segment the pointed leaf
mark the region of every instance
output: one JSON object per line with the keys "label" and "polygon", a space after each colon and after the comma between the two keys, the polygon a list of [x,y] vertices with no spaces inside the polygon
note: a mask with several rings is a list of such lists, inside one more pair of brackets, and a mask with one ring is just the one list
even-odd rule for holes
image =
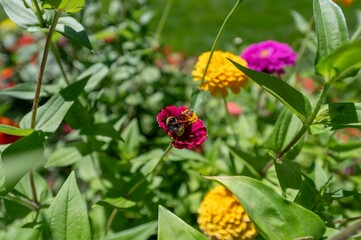
{"label": "pointed leaf", "polygon": [[311,105],[307,97],[292,87],[282,80],[278,78],[268,74],[262,72],[258,72],[247,68],[229,59],[237,68],[266,90],[267,91],[280,101],[298,117],[299,117],[301,121],[305,123],[309,114],[311,109]]}
{"label": "pointed leaf", "polygon": [[170,239],[185,240],[203,240],[201,239],[207,240],[206,236],[205,236],[187,224],[182,220],[178,217],[165,208],[163,206],[159,205],[158,228],[158,240],[166,240]]}
{"label": "pointed leaf", "polygon": [[31,0],[15,0],[17,1],[11,0],[0,0],[0,2],[9,18],[18,25],[24,28],[26,28],[31,26],[35,26],[39,25],[38,19],[37,18],[33,11],[25,6],[24,1],[28,6],[32,6]]}
{"label": "pointed leaf", "polygon": [[294,203],[288,201],[279,195],[270,187],[255,179],[242,176],[238,176],[234,177],[206,177],[215,180],[223,184],[234,194],[245,209],[253,223],[255,224],[257,229],[265,239],[278,240],[307,238],[314,239],[320,239],[325,231],[325,224],[316,214]]}
{"label": "pointed leaf", "polygon": [[89,220],[88,218],[86,205],[78,188],[74,172],[72,172],[69,176],[52,202],[45,217],[47,230],[43,232],[45,235],[44,239],[60,239],[58,240],[76,239],[80,240],[87,239],[91,239],[91,232]]}
{"label": "pointed leaf", "polygon": [[102,206],[114,208],[121,209],[129,208],[135,206],[136,204],[135,202],[128,200],[122,197],[117,197],[119,198],[106,198],[97,202],[96,204]]}
{"label": "pointed leaf", "polygon": [[5,133],[10,135],[19,136],[27,136],[31,134],[31,133],[35,131],[36,130],[30,129],[22,129],[12,126],[1,124],[0,125],[0,132]]}
{"label": "pointed leaf", "polygon": [[302,184],[302,176],[299,164],[294,162],[289,161],[284,159],[283,161],[279,163],[275,163],[276,173],[277,173],[277,177],[282,188],[283,189],[289,188],[294,189],[300,189],[300,188]]}
{"label": "pointed leaf", "polygon": [[69,85],[65,88],[60,91],[61,96],[62,96],[65,101],[75,101],[84,89],[89,79],[89,77],[87,77],[81,80],[78,80]]}
{"label": "pointed leaf", "polygon": [[149,239],[150,236],[155,233],[157,227],[157,223],[158,222],[154,221],[152,222],[146,223],[123,231],[106,236],[105,240],[145,240]]}
{"label": "pointed leaf", "polygon": [[[12,87],[0,90],[0,96],[9,96],[14,97],[19,99],[30,100],[34,99],[34,94],[36,86],[36,83],[32,82],[26,82],[28,83],[24,83],[18,84]],[[44,91],[41,91],[40,93],[40,97],[43,97],[47,95]]]}
{"label": "pointed leaf", "polygon": [[346,22],[345,18],[340,7],[331,0],[313,0],[313,7],[316,29],[317,38],[318,42],[318,48],[316,60],[316,63],[323,58],[327,56],[343,44],[348,42],[348,34]]}
{"label": "pointed leaf", "polygon": [[1,194],[6,193],[12,189],[20,180],[24,176],[35,166],[37,162],[43,158],[43,145],[45,140],[42,131],[35,131],[28,136],[18,140],[10,145],[3,151],[1,155],[0,178],[1,183],[0,188]]}
{"label": "pointed leaf", "polygon": [[352,127],[361,128],[361,103],[343,102],[345,103],[340,102],[336,103],[332,103],[328,104],[322,106],[315,120],[310,129],[312,134],[318,134],[333,130]]}
{"label": "pointed leaf", "polygon": [[84,28],[75,18],[68,16],[64,17],[60,17],[56,26],[55,30],[60,33],[67,38],[91,50],[92,50],[92,47],[87,34]]}
{"label": "pointed leaf", "polygon": [[[44,132],[51,133],[56,131],[63,119],[68,110],[74,102],[69,102],[65,101],[61,95],[57,93],[50,98],[43,106],[39,107],[37,112],[35,129],[41,130]],[[26,115],[23,118],[20,122],[20,128],[30,128],[31,118],[31,112]]]}
{"label": "pointed leaf", "polygon": [[48,9],[60,9],[68,13],[74,13],[80,11],[84,6],[85,0],[42,0],[42,4],[43,8]]}
{"label": "pointed leaf", "polygon": [[361,60],[360,56],[361,52],[361,41],[356,41],[345,45],[339,48],[326,57],[320,60],[316,67],[316,73],[320,74],[326,78],[326,80],[330,80],[348,77],[355,76],[361,67]]}

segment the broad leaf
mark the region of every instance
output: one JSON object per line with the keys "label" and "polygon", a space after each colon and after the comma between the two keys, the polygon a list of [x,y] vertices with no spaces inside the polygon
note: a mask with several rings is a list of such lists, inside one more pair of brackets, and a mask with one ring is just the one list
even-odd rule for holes
{"label": "broad leaf", "polygon": [[77,185],[74,171],[69,176],[52,202],[45,216],[46,221],[44,235],[44,239],[57,239],[62,240],[73,239],[77,239],[81,240],[86,239],[91,239],[91,232],[90,225],[87,213],[87,208]]}
{"label": "broad leaf", "polygon": [[150,236],[156,232],[157,224],[156,220],[152,222],[146,223],[123,231],[106,236],[105,240],[145,240],[149,239]]}
{"label": "broad leaf", "polygon": [[32,129],[22,129],[12,126],[1,124],[0,125],[0,132],[5,133],[10,135],[19,136],[27,136],[31,134],[31,133],[35,131]]}
{"label": "broad leaf", "polygon": [[[56,94],[48,100],[43,106],[39,107],[37,112],[35,129],[42,130],[43,132],[47,132],[51,133],[56,131],[63,119],[68,110],[71,106],[73,102],[66,102],[60,94]],[[31,112],[26,115],[23,118],[20,122],[20,128],[30,128],[31,118],[32,113]]]}
{"label": "broad leaf", "polygon": [[234,194],[245,209],[260,234],[266,239],[276,240],[308,238],[313,239],[320,239],[325,231],[325,224],[316,214],[296,204],[288,201],[279,195],[270,187],[255,179],[238,175],[237,177],[207,177],[210,179],[216,180],[224,185]]}
{"label": "broad leaf", "polygon": [[[265,142],[265,149],[272,151],[273,155],[274,155],[282,151],[300,129],[301,125],[298,119],[294,117],[288,109],[284,109],[278,119],[273,130]],[[290,156],[288,156],[288,159],[293,159],[297,156],[298,152],[289,152]],[[300,148],[296,148],[298,149],[300,150]]]}
{"label": "broad leaf", "polygon": [[282,80],[278,78],[271,75],[265,73],[252,70],[241,65],[229,59],[237,68],[266,90],[267,91],[280,101],[298,117],[299,117],[301,121],[305,123],[307,122],[307,118],[309,114],[311,109],[311,105],[307,97],[292,87]]}
{"label": "broad leaf", "polygon": [[119,198],[106,198],[97,202],[96,204],[102,206],[114,208],[121,209],[129,208],[135,206],[136,204],[135,202],[128,200],[122,197],[117,197]]}
{"label": "broad leaf", "polygon": [[361,128],[361,103],[343,102],[333,103],[327,104],[322,106],[319,112],[310,128],[312,134],[318,134],[333,130],[352,127]]}
{"label": "broad leaf", "polygon": [[30,27],[31,26],[35,26],[39,25],[38,19],[34,13],[31,8],[27,8],[24,3],[25,2],[28,6],[32,6],[32,1],[30,0],[0,0],[0,2],[9,18],[18,25],[24,28]]}
{"label": "broad leaf", "polygon": [[109,137],[116,140],[122,140],[122,139],[118,131],[115,130],[112,124],[108,123],[96,123],[86,128],[82,128],[80,133],[85,135],[104,136]]}
{"label": "broad leaf", "polygon": [[30,170],[34,168],[37,162],[43,158],[43,151],[44,137],[43,133],[39,131],[35,131],[28,136],[18,140],[10,145],[3,151],[1,155],[0,178],[0,190],[2,194],[6,193],[12,189],[20,180],[23,176],[27,174]]}
{"label": "broad leaf", "polygon": [[316,29],[317,38],[318,42],[318,49],[316,59],[316,63],[323,58],[327,56],[340,46],[348,42],[348,34],[346,22],[345,18],[340,7],[331,0],[313,0],[313,7]]}
{"label": "broad leaf", "polygon": [[66,17],[60,17],[56,26],[55,30],[60,33],[67,38],[91,50],[92,50],[92,47],[87,34],[83,26],[74,18],[69,16],[64,16]]}
{"label": "broad leaf", "polygon": [[79,151],[76,147],[65,147],[57,149],[50,154],[46,163],[45,168],[58,167],[70,166],[71,165],[83,158],[83,157]]}
{"label": "broad leaf", "polygon": [[84,6],[85,0],[42,0],[42,4],[43,8],[48,9],[60,9],[68,13],[74,13],[80,11]]}
{"label": "broad leaf", "polygon": [[361,41],[356,41],[345,45],[339,48],[326,57],[320,60],[316,67],[316,73],[317,73],[323,76],[328,80],[338,79],[348,77],[355,76],[361,67],[361,57],[360,59],[361,51]]}
{"label": "broad leaf", "polygon": [[275,163],[275,167],[277,175],[277,177],[282,188],[283,189],[289,188],[294,189],[300,189],[300,188],[302,184],[302,176],[299,164],[285,159],[283,161],[279,163],[277,162]]}
{"label": "broad leaf", "polygon": [[206,240],[208,238],[187,224],[182,220],[178,217],[163,207],[159,205],[158,228],[158,240],[166,240],[170,239],[185,240],[202,240],[202,239]]}
{"label": "broad leaf", "polygon": [[[26,82],[28,83],[24,83],[18,84],[10,88],[8,88],[0,90],[0,96],[9,96],[14,97],[20,99],[30,100],[34,99],[34,94],[36,87],[36,83],[32,82]],[[41,91],[40,93],[40,97],[43,97],[47,95],[44,91]]]}

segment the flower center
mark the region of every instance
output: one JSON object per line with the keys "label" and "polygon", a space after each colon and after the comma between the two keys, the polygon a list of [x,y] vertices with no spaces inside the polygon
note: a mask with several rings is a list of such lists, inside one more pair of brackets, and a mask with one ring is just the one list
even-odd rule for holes
{"label": "flower center", "polygon": [[198,119],[198,115],[197,117],[196,113],[192,110],[187,109],[182,112],[182,120],[188,124],[192,124],[196,122]]}
{"label": "flower center", "polygon": [[260,53],[261,57],[264,58],[269,56],[270,54],[270,50],[266,49],[263,49]]}

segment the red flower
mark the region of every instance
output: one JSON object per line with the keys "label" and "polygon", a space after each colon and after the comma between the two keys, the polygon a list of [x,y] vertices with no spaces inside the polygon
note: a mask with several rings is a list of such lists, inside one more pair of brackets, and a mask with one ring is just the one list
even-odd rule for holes
{"label": "red flower", "polygon": [[[8,144],[12,143],[21,138],[22,137],[16,136],[15,136],[3,133],[0,132],[0,144]],[[0,117],[0,124],[2,124],[11,126],[18,127],[18,124],[9,118],[5,117]]]}
{"label": "red flower", "polygon": [[185,148],[193,150],[197,147],[201,146],[207,138],[206,128],[201,120],[197,116],[193,111],[183,106],[178,107],[174,106],[168,106],[160,111],[160,112],[157,116],[157,121],[160,127],[171,137],[172,141],[172,145],[176,148],[181,149]]}

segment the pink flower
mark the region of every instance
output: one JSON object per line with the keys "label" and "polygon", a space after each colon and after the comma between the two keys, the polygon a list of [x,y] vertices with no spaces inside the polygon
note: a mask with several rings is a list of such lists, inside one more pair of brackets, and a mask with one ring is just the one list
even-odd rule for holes
{"label": "pink flower", "polygon": [[174,106],[168,106],[160,111],[160,112],[157,116],[157,121],[159,125],[171,138],[173,147],[180,149],[186,148],[193,150],[198,147],[202,145],[207,138],[206,128],[203,123],[193,111],[183,106],[178,107]]}
{"label": "pink flower", "polygon": [[275,41],[271,40],[249,45],[241,54],[241,57],[247,61],[248,67],[254,70],[264,72],[271,74],[275,74],[279,75],[285,72],[284,71],[285,67],[294,65],[297,57],[297,53],[293,51],[289,45]]}
{"label": "pink flower", "polygon": [[227,109],[229,113],[233,116],[238,116],[242,114],[243,113],[243,109],[235,103],[233,102],[227,102]]}

